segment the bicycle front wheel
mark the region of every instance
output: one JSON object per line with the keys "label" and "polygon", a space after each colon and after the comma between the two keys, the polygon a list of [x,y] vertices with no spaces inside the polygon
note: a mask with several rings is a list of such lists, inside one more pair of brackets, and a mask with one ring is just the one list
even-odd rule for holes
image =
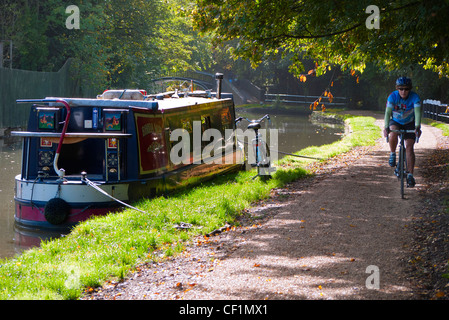
{"label": "bicycle front wheel", "polygon": [[399,162],[399,173],[401,194],[401,198],[404,199],[404,195],[405,177],[405,169],[406,171],[405,164],[405,156],[404,147],[402,146],[400,147]]}

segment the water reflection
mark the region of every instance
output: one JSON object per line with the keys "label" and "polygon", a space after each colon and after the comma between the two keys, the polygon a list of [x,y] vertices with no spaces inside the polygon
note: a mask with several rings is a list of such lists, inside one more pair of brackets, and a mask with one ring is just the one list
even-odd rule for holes
{"label": "water reflection", "polygon": [[[39,233],[32,230],[25,230],[16,228],[14,221],[14,177],[21,172],[21,143],[17,143],[9,145],[4,144],[4,140],[0,139],[0,202],[2,206],[0,210],[0,258],[12,257],[31,247],[39,246],[42,240],[52,238],[59,237],[60,234]],[[312,123],[309,119],[308,115],[300,114],[277,114],[271,111],[267,112],[262,111],[250,112],[237,110],[235,115],[253,119],[257,119],[268,113],[270,114],[271,122],[270,128],[278,130],[278,150],[287,153],[292,153],[300,150],[312,145],[321,145],[331,143],[339,139],[342,132],[344,131],[343,126],[332,126],[316,123]],[[247,124],[242,121],[240,125],[241,129],[246,129]],[[278,159],[282,158],[284,154],[279,154]]]}
{"label": "water reflection", "polygon": [[31,248],[40,246],[41,242],[45,240],[49,240],[58,238],[64,235],[60,233],[45,231],[31,230],[19,228],[15,224],[14,229],[14,239],[13,241],[15,254],[19,254],[23,251]]}
{"label": "water reflection", "polygon": [[20,173],[21,163],[21,143],[14,143],[6,146],[4,139],[0,139],[0,201],[1,205],[0,214],[0,258],[13,256],[21,251],[20,249],[15,246],[14,225],[14,176]]}
{"label": "water reflection", "polygon": [[19,228],[15,225],[14,214],[15,210],[14,195],[14,184],[15,176],[21,172],[21,167],[22,143],[17,141],[6,141],[0,138],[0,202],[1,206],[0,213],[0,258],[12,257],[19,254],[23,251],[30,248],[39,246],[42,240],[48,240],[54,238],[61,237],[60,233],[43,232],[36,230],[28,230]]}

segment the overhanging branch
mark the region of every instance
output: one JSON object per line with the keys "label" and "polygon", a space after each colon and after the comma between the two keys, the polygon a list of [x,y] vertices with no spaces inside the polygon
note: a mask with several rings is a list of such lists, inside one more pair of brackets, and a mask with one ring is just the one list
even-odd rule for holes
{"label": "overhanging branch", "polygon": [[[264,37],[254,39],[260,41],[264,41],[277,39],[281,38],[288,39],[317,39],[321,38],[330,37],[346,33],[358,28],[359,27],[365,25],[362,23],[358,23],[346,29],[329,33],[327,34],[313,35],[310,31],[305,28],[309,35],[281,34],[269,37]],[[399,7],[389,9],[381,9],[381,13],[387,13],[397,11],[417,5],[424,1],[416,1],[404,5]]]}
{"label": "overhanging branch", "polygon": [[280,38],[293,39],[316,39],[320,38],[329,37],[349,32],[363,25],[361,24],[363,23],[359,23],[349,28],[331,33],[327,34],[317,35],[310,34],[312,35],[302,35],[282,34],[270,37],[258,38],[256,38],[257,41],[261,41],[272,40]]}

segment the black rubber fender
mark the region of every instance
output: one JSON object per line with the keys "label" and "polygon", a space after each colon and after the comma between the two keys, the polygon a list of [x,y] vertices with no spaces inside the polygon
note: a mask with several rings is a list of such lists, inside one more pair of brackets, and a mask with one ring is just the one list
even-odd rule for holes
{"label": "black rubber fender", "polygon": [[64,200],[60,198],[54,198],[49,200],[45,206],[44,211],[44,215],[46,220],[50,223],[54,225],[58,225],[63,223],[67,218],[70,212],[70,207],[68,203]]}

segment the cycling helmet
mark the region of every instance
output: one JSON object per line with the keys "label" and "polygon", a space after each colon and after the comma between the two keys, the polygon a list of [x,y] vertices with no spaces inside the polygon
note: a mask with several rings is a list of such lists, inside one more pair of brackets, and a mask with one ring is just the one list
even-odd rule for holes
{"label": "cycling helmet", "polygon": [[404,77],[399,77],[396,81],[396,87],[401,86],[407,87],[410,88],[412,87],[412,82],[410,78]]}

